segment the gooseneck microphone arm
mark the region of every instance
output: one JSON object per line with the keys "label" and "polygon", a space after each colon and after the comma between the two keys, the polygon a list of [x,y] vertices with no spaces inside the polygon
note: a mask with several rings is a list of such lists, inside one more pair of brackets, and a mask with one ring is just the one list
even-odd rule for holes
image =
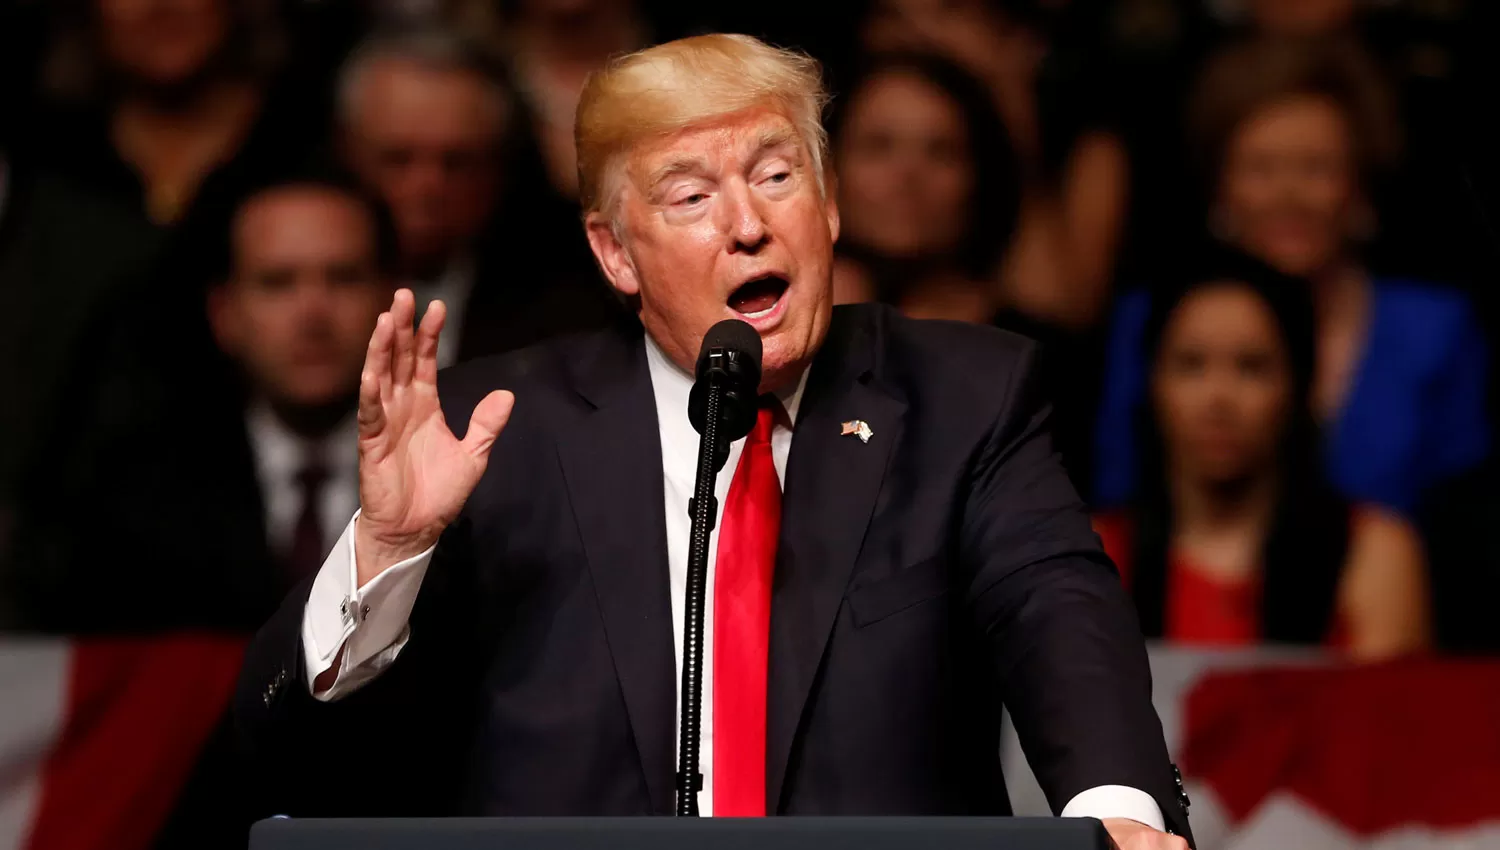
{"label": "gooseneck microphone arm", "polygon": [[704,629],[708,547],[716,520],[717,502],[714,492],[720,461],[719,412],[723,398],[723,380],[716,374],[710,374],[705,402],[705,423],[701,436],[693,497],[690,501],[691,532],[687,571],[681,692],[682,696],[676,815],[695,817],[699,815],[698,792],[702,790],[703,782],[700,766]]}
{"label": "gooseneck microphone arm", "polygon": [[715,487],[718,473],[725,464],[731,442],[747,435],[755,424],[760,373],[761,340],[753,328],[739,320],[726,320],[713,326],[704,337],[689,403],[689,419],[701,435],[693,494],[688,506],[691,522],[684,614],[684,633],[681,684],[681,715],[676,782],[676,816],[698,817],[698,794],[704,786],[700,767],[704,628],[709,547],[718,511]]}

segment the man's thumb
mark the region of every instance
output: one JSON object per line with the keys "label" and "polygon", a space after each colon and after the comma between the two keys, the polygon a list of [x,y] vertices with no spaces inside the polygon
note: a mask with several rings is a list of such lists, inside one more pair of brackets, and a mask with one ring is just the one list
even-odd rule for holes
{"label": "man's thumb", "polygon": [[481,460],[486,458],[495,440],[508,421],[514,404],[514,394],[508,391],[498,390],[490,393],[477,405],[471,416],[468,429],[461,445],[474,457]]}

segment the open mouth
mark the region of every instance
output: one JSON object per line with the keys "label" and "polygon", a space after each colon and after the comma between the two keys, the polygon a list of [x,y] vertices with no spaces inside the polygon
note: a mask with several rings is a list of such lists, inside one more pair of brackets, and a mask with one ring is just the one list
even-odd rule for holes
{"label": "open mouth", "polygon": [[784,278],[773,274],[754,278],[743,283],[729,296],[728,305],[734,311],[750,319],[760,318],[769,315],[775,308],[789,287],[789,282]]}

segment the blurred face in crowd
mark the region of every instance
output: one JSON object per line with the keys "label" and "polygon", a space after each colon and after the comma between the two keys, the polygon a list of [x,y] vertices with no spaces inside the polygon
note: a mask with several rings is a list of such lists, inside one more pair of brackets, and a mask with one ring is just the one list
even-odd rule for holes
{"label": "blurred face in crowd", "polygon": [[470,72],[432,68],[402,59],[374,60],[360,79],[345,129],[346,153],[351,165],[384,199],[396,220],[404,266],[409,274],[427,276],[439,273],[455,254],[471,249],[493,208],[497,187],[498,155],[503,123],[502,107],[487,81]]}
{"label": "blurred face in crowd", "polygon": [[717,322],[734,317],[755,326],[763,341],[763,390],[776,389],[796,377],[822,344],[831,314],[832,246],[840,227],[836,205],[821,192],[811,153],[791,122],[781,111],[758,107],[682,131],[655,142],[643,142],[628,153],[614,221],[600,212],[589,215],[589,239],[610,281],[622,294],[639,299],[641,321],[666,354],[681,367],[692,370],[704,333]]}
{"label": "blurred face in crowd", "polygon": [[989,0],[877,0],[870,5],[861,34],[863,47],[872,53],[935,49],[943,53],[954,46],[954,38],[963,36],[957,30],[979,27],[1001,32],[1008,28],[1008,22]]}
{"label": "blurred face in crowd", "polygon": [[98,27],[104,52],[111,65],[137,83],[155,87],[170,87],[190,82],[207,68],[227,41],[231,17],[226,0],[97,0]]}
{"label": "blurred face in crowd", "polygon": [[1355,0],[1253,0],[1250,10],[1256,26],[1262,32],[1284,36],[1294,36],[1325,33],[1340,29],[1353,21],[1355,9]]}
{"label": "blurred face in crowd", "polygon": [[525,0],[520,4],[523,14],[531,18],[554,19],[578,19],[626,9],[632,5],[628,0]]}
{"label": "blurred face in crowd", "polygon": [[836,150],[839,178],[839,194],[848,239],[892,257],[933,257],[954,252],[965,234],[974,174],[965,121],[958,104],[937,87],[910,72],[889,72],[874,77],[853,96]]}
{"label": "blurred face in crowd", "polygon": [[1325,98],[1300,96],[1274,103],[1252,114],[1234,133],[1226,152],[1220,187],[1219,210],[1229,237],[1251,253],[1284,272],[1301,276],[1317,276],[1340,258],[1358,199],[1350,128],[1343,112]]}
{"label": "blurred face in crowd", "polygon": [[242,364],[258,391],[274,404],[304,409],[341,402],[357,391],[367,343],[380,313],[388,306],[392,290],[378,270],[375,228],[369,212],[359,201],[331,188],[311,186],[277,189],[250,200],[237,215],[233,232],[234,267],[231,280],[214,291],[210,304],[214,330],[221,347]]}
{"label": "blurred face in crowd", "polygon": [[1270,465],[1292,409],[1293,380],[1288,356],[1270,308],[1250,289],[1229,282],[1198,289],[1180,302],[1167,323],[1153,373],[1153,401],[1168,461],[1175,472],[1200,483],[1225,484],[1241,481]]}

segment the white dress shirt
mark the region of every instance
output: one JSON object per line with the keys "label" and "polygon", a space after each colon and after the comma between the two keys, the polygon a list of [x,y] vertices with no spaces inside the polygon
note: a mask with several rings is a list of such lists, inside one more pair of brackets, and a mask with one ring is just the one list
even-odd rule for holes
{"label": "white dress shirt", "polygon": [[[334,684],[316,698],[327,701],[341,698],[375,677],[396,658],[408,638],[407,622],[434,547],[381,573],[362,588],[358,588],[353,535],[355,515],[316,577],[302,624],[308,686],[332,666],[341,645],[346,651]],[[693,377],[672,363],[648,336],[647,359],[655,397],[660,431],[677,682],[681,681],[688,544],[691,524],[687,507],[694,485],[699,439],[686,414]],[[711,817],[713,770],[713,600],[719,519],[745,441],[733,442],[729,456],[715,483],[719,510],[709,544],[705,615],[700,769],[705,781],[699,796],[700,814]],[[1164,822],[1157,804],[1143,791],[1122,786],[1101,786],[1082,791],[1063,809],[1062,816],[1124,817],[1161,829]],[[773,462],[783,484],[793,432],[779,423],[772,434]],[[791,391],[778,396],[794,424],[807,376],[805,372]]]}
{"label": "white dress shirt", "polygon": [[468,303],[474,284],[474,264],[471,258],[464,257],[451,260],[439,277],[430,281],[409,281],[408,286],[413,291],[416,308],[415,321],[419,324],[428,306],[433,300],[443,300],[446,309],[445,329],[438,342],[437,362],[440,369],[455,364],[461,342],[461,333]]}
{"label": "white dress shirt", "polygon": [[325,534],[339,528],[359,506],[358,481],[357,422],[353,413],[320,440],[310,440],[290,430],[265,403],[256,403],[246,412],[247,428],[263,503],[268,542],[274,552],[288,551],[302,508],[303,493],[297,477],[312,456],[316,456],[329,473],[319,495],[318,516]]}

